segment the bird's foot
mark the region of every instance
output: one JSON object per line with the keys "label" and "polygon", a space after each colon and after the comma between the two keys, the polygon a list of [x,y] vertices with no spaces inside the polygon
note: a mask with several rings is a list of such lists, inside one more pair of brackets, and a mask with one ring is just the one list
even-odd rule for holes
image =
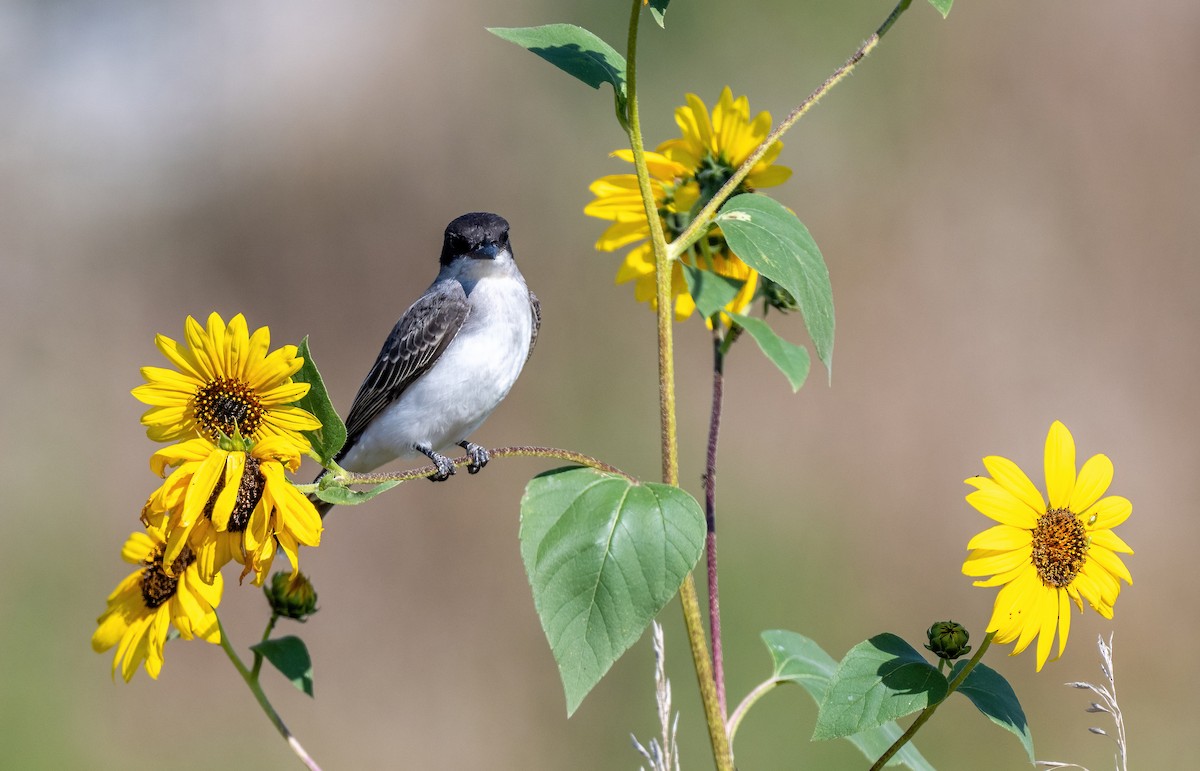
{"label": "bird's foot", "polygon": [[414,444],[413,448],[425,455],[434,463],[438,469],[428,477],[433,482],[444,481],[454,474],[456,469],[452,460],[434,451],[429,445],[419,444]]}
{"label": "bird's foot", "polygon": [[466,440],[457,444],[465,450],[469,458],[468,471],[471,474],[476,474],[490,461],[490,453],[483,447]]}

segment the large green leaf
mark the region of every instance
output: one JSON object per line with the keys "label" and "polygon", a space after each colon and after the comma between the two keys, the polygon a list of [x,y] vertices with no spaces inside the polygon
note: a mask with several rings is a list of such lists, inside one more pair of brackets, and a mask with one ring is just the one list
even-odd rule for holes
{"label": "large green leaf", "polygon": [[953,3],[953,0],[929,0],[930,4],[942,14],[943,18],[947,17]]}
{"label": "large green leaf", "polygon": [[610,83],[614,90],[618,118],[624,126],[626,98],[626,63],[624,57],[604,41],[586,29],[571,24],[550,24],[536,27],[511,28],[489,27],[488,31],[503,39],[521,46],[586,84],[597,89],[604,83]]}
{"label": "large green leaf", "polygon": [[805,381],[810,368],[809,354],[805,348],[793,344],[779,337],[765,321],[752,317],[731,313],[730,317],[747,331],[755,341],[762,352],[786,376],[794,391],[798,391]]}
{"label": "large green leaf", "polygon": [[532,589],[534,603],[561,674],[569,714],[574,712],[588,692],[643,632],[657,613],[675,594],[701,554],[705,533],[704,514],[695,499],[679,488],[653,483],[638,484],[625,478],[585,468],[573,467],[549,471],[530,480],[521,503],[520,549]]}
{"label": "large green leaf", "polygon": [[[837,662],[812,640],[800,634],[784,630],[767,630],[761,635],[772,657],[775,678],[796,683],[803,687],[819,706],[822,701],[837,667]],[[903,732],[899,725],[891,720],[882,725],[845,737],[870,760],[880,757]],[[910,741],[888,762],[887,766],[906,766],[916,771],[935,771]]]}
{"label": "large green leaf", "polygon": [[[999,673],[983,664],[978,663],[957,690],[972,702],[988,719],[1017,736],[1026,750],[1031,763],[1035,762],[1035,757],[1029,725],[1013,689]],[[950,678],[955,677],[968,662],[960,661],[954,665]]]}
{"label": "large green leaf", "polygon": [[309,393],[296,404],[313,414],[322,424],[322,428],[312,431],[304,432],[324,466],[331,462],[346,440],[346,429],[344,423],[332,405],[322,378],[314,362],[308,343],[307,335],[298,346],[298,355],[304,359],[303,367],[293,376],[292,381],[310,383]]}
{"label": "large green leaf", "polygon": [[813,739],[818,740],[848,736],[920,710],[945,698],[949,687],[946,678],[903,639],[885,632],[853,647],[839,664],[821,704]]}
{"label": "large green leaf", "polygon": [[834,339],[834,308],[828,271],[820,251],[806,228],[793,213],[777,202],[763,195],[747,193],[735,196],[725,203],[715,219],[732,251],[752,268],[787,289],[796,300],[820,360],[831,370]]}
{"label": "large green leaf", "polygon": [[295,687],[311,697],[313,693],[312,664],[310,656],[304,643],[300,638],[293,636],[266,640],[250,647],[253,651],[260,654],[285,676]]}

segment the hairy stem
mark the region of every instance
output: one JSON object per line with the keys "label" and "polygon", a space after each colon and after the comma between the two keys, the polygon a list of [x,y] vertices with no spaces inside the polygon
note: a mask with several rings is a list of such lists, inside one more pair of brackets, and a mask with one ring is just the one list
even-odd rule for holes
{"label": "hairy stem", "polygon": [[[543,446],[508,446],[488,450],[491,459],[511,457],[541,457],[561,460],[574,463],[608,473],[620,476],[634,482],[638,481],[633,476],[617,468],[585,454],[570,450]],[[402,482],[426,478],[437,472],[437,466],[430,464],[417,468],[396,472],[355,473],[343,471],[333,472],[333,478],[345,485],[376,484],[387,482]],[[462,467],[469,464],[471,458],[464,456],[451,460],[456,467]],[[302,492],[313,492],[317,488],[317,484],[295,485]]]}
{"label": "hairy stem", "polygon": [[[649,177],[641,129],[637,92],[637,36],[643,0],[632,0],[627,49],[627,127],[639,188],[650,229],[651,242],[655,257],[661,453],[663,483],[678,486],[678,461],[673,349],[673,306],[671,291],[673,265],[669,256],[661,222]],[[716,766],[721,771],[733,771],[733,763],[725,727],[724,715],[718,700],[693,577],[689,572],[680,589],[680,599]]]}
{"label": "hairy stem", "polygon": [[940,701],[925,708],[908,728],[871,767],[871,771],[880,771],[887,763],[920,729],[931,717],[938,708],[962,683],[974,668],[991,644],[996,632],[989,632],[974,655],[953,680],[949,684],[946,696]]}
{"label": "hairy stem", "polygon": [[715,686],[722,716],[728,715],[723,664],[723,651],[719,602],[715,494],[717,452],[722,411],[724,358],[729,346],[738,335],[740,327],[733,329],[727,335],[723,335],[719,324],[714,322],[713,337],[713,348],[714,352],[713,371],[712,402],[704,478],[706,523],[706,561],[708,586],[709,632],[711,643]]}
{"label": "hairy stem", "polygon": [[678,257],[705,234],[720,207],[739,187],[753,168],[772,146],[805,114],[836,85],[854,70],[857,64],[875,48],[880,40],[910,5],[912,0],[901,0],[881,27],[857,49],[847,61],[832,74],[782,121],[755,150],[701,210],[683,232],[669,245],[669,256]]}
{"label": "hairy stem", "polygon": [[286,726],[267,698],[258,681],[257,671],[251,672],[242,662],[229,641],[228,636],[218,616],[218,623],[220,638],[220,644],[235,668],[251,691],[259,705],[293,752],[310,771],[320,771],[320,768],[299,743]]}

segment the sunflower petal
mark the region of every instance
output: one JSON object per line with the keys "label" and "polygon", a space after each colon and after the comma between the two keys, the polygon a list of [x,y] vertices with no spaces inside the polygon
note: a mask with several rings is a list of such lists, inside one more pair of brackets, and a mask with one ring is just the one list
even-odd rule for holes
{"label": "sunflower petal", "polygon": [[1074,440],[1068,429],[1060,421],[1054,421],[1048,433],[1045,448],[1045,457],[1044,461],[1047,490],[1051,509],[1067,509],[1070,505],[1076,482],[1076,454]]}

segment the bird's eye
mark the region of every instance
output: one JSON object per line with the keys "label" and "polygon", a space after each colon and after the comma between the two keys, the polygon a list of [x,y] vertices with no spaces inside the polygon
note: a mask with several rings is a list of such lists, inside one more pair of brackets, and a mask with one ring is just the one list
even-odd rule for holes
{"label": "bird's eye", "polygon": [[500,236],[498,240],[498,244],[502,246],[507,246],[509,242],[509,235],[507,231],[504,231]]}

